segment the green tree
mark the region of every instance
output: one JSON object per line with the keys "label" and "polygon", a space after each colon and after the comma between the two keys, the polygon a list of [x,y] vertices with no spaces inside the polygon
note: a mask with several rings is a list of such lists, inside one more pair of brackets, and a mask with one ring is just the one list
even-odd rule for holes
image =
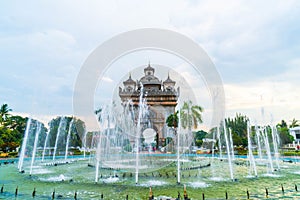
{"label": "green tree", "polygon": [[230,118],[225,119],[226,127],[229,128],[230,128],[234,145],[243,145],[244,147],[248,145],[247,136],[247,125],[249,120],[248,117],[239,113],[240,114],[236,114],[235,118],[232,119]]}
{"label": "green tree", "polygon": [[[85,131],[85,123],[81,120],[74,117],[64,117],[63,121],[64,119],[65,126],[63,130],[62,128],[59,137],[59,142],[57,148],[59,150],[65,151],[65,146],[66,146],[68,131],[71,130],[70,135],[69,142],[69,146],[72,147],[82,147],[82,142],[84,137]],[[55,146],[56,139],[60,122],[61,122],[62,118],[60,115],[49,122],[49,126],[51,127],[48,140],[48,146],[53,147]],[[73,121],[72,127],[70,127],[71,123],[72,119]]]}
{"label": "green tree", "polygon": [[194,135],[195,145],[199,147],[203,144],[203,139],[206,138],[207,134],[208,136],[208,133],[202,130],[195,132]]}
{"label": "green tree", "polygon": [[276,125],[276,126],[280,139],[282,145],[288,144],[293,142],[294,140],[293,135],[292,137],[289,133],[289,129],[287,124],[284,120],[280,120],[282,121]]}
{"label": "green tree", "polygon": [[175,112],[175,113],[168,116],[166,120],[167,126],[170,127],[177,128],[178,126],[178,111]]}
{"label": "green tree", "polygon": [[16,116],[12,115],[9,112],[13,110],[9,108],[8,104],[3,104],[0,108],[0,149],[6,152],[7,151],[11,151],[16,149],[21,144],[26,125],[26,121],[27,119],[20,116]]}

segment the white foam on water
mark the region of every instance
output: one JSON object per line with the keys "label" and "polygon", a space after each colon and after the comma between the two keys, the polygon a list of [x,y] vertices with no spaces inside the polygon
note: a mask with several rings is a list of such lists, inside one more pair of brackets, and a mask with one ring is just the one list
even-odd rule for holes
{"label": "white foam on water", "polygon": [[271,177],[275,178],[282,177],[280,175],[267,173],[268,174],[264,174],[261,176],[267,177]]}
{"label": "white foam on water", "polygon": [[61,174],[58,176],[46,178],[40,178],[41,181],[52,182],[58,182],[65,181],[71,179],[68,177],[66,177],[62,174]]}
{"label": "white foam on water", "polygon": [[217,182],[225,181],[227,180],[222,177],[211,177],[210,180]]}
{"label": "white foam on water", "polygon": [[257,177],[252,175],[248,175],[244,177],[251,179],[253,178],[257,178]]}
{"label": "white foam on water", "polygon": [[105,183],[114,183],[119,181],[119,178],[117,177],[108,177],[110,178],[103,179],[101,180]]}
{"label": "white foam on water", "polygon": [[145,183],[140,184],[140,186],[150,187],[151,186],[161,186],[166,184],[166,182],[162,181],[155,180],[151,180]]}
{"label": "white foam on water", "polygon": [[211,185],[204,182],[191,182],[188,184],[190,187],[197,188],[206,188],[210,186]]}
{"label": "white foam on water", "polygon": [[32,173],[33,174],[47,174],[51,173],[51,171],[47,169],[34,169]]}

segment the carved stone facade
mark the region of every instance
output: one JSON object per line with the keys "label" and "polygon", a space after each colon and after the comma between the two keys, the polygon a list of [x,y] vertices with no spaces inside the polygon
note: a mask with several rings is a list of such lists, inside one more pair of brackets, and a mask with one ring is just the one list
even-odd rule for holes
{"label": "carved stone facade", "polygon": [[[144,119],[143,123],[146,123],[152,127],[157,133],[156,138],[157,146],[162,146],[165,140],[166,135],[165,134],[167,129],[166,124],[166,119],[169,115],[174,113],[178,98],[180,93],[179,88],[175,89],[176,82],[171,79],[169,75],[165,81],[159,80],[155,75],[155,69],[149,65],[144,69],[144,76],[138,80],[134,81],[130,74],[128,79],[123,82],[124,87],[119,89],[119,95],[121,99],[122,104],[131,101],[136,111],[138,110],[140,95],[143,90],[143,98],[145,99],[149,109],[149,114],[146,120]],[[142,126],[144,128],[144,130],[146,126]]]}

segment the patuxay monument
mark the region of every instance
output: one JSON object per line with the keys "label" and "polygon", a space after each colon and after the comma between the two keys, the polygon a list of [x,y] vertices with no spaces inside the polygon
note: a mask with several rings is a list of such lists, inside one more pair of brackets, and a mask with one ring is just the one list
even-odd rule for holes
{"label": "patuxay monument", "polygon": [[[123,104],[131,100],[136,111],[138,107],[141,91],[143,91],[143,98],[144,98],[149,110],[149,115],[143,123],[149,126],[156,131],[156,145],[161,146],[165,142],[167,129],[166,123],[166,119],[169,115],[174,113],[180,91],[179,87],[175,88],[176,82],[171,79],[169,74],[166,75],[167,77],[165,81],[160,80],[159,78],[155,76],[155,69],[149,64],[144,70],[144,76],[138,80],[134,81],[130,74],[128,79],[123,82],[123,89],[121,86],[119,89],[119,95]],[[142,131],[148,127],[143,126]]]}

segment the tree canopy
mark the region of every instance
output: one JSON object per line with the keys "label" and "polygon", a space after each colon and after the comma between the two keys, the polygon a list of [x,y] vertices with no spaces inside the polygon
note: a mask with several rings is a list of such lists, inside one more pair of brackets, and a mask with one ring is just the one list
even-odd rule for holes
{"label": "tree canopy", "polygon": [[233,144],[238,145],[248,146],[247,135],[247,124],[249,120],[247,116],[239,113],[233,118],[229,118],[225,119],[226,127],[231,129],[232,133]]}
{"label": "tree canopy", "polygon": [[5,152],[14,150],[21,144],[26,125],[27,118],[24,118],[20,116],[14,116],[9,113],[13,110],[8,107],[8,104],[3,104],[0,109],[0,150],[1,150]]}

